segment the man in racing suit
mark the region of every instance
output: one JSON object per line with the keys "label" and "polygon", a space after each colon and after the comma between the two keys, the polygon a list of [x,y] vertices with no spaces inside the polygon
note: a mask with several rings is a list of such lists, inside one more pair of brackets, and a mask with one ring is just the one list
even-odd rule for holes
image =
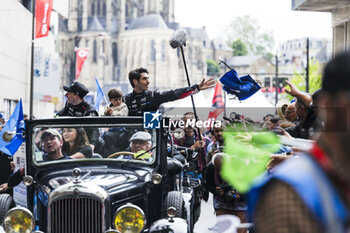
{"label": "man in racing suit", "polygon": [[[94,107],[84,100],[84,96],[90,91],[83,84],[78,82],[75,82],[69,86],[63,86],[63,88],[67,93],[64,95],[68,98],[64,108],[55,115],[59,116],[79,117],[94,116],[98,116],[98,113]],[[99,134],[98,130],[94,129],[86,129],[87,137],[88,135],[89,142],[95,145],[98,143]]]}
{"label": "man in racing suit", "polygon": [[215,83],[215,81],[211,79],[207,80],[203,79],[203,81],[198,85],[194,85],[190,87],[181,88],[167,91],[163,92],[157,91],[152,91],[148,90],[149,82],[148,70],[142,67],[129,72],[129,79],[130,83],[133,88],[133,92],[128,94],[123,97],[123,102],[128,106],[129,112],[129,116],[142,116],[144,111],[157,111],[160,105],[166,102],[172,101],[183,98],[196,93],[203,90],[213,87]]}
{"label": "man in racing suit", "polygon": [[73,116],[77,117],[86,116],[98,116],[98,113],[95,108],[84,100],[84,97],[89,91],[84,85],[78,82],[75,82],[69,86],[63,86],[64,89],[67,93],[64,95],[67,97],[67,101],[64,108],[55,115],[60,116]]}

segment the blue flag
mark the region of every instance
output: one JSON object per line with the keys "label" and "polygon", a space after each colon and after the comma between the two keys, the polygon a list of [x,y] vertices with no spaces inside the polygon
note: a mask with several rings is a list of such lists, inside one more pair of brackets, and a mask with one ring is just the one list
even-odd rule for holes
{"label": "blue flag", "polygon": [[[22,134],[25,130],[25,126],[23,114],[22,99],[20,99],[20,100],[11,116],[4,127],[0,133],[0,151],[4,152],[5,154],[13,156],[25,139]],[[13,133],[16,133],[13,139],[9,142],[5,142],[2,138],[2,136],[5,131],[9,131]]]}
{"label": "blue flag", "polygon": [[[98,80],[97,79],[96,77],[95,81],[96,79],[97,91],[95,105],[96,106],[94,106],[97,111],[99,111],[99,105],[102,99],[105,98],[104,92],[103,91],[99,84]],[[105,100],[106,102],[106,99]]]}
{"label": "blue flag", "polygon": [[240,77],[238,77],[237,72],[233,69],[232,69],[226,73],[220,78],[220,82],[224,85],[223,88],[227,93],[233,94],[237,96],[239,100],[244,100],[248,98],[254,94],[261,88],[250,76],[251,75],[247,75]]}

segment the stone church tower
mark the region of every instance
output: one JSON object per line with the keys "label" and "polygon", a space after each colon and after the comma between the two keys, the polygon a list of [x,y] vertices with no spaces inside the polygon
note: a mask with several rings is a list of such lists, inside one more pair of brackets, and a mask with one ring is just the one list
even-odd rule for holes
{"label": "stone church tower", "polygon": [[125,89],[128,83],[127,77],[127,73],[121,65],[121,47],[119,38],[121,33],[127,31],[131,23],[137,18],[153,15],[161,16],[161,20],[167,24],[174,23],[174,0],[70,0],[69,15],[68,19],[60,19],[59,26],[60,30],[58,44],[63,66],[62,69],[62,76],[63,84],[68,84],[73,82],[75,78],[75,48],[85,48],[89,49],[88,57],[77,80],[85,84],[91,91],[95,90],[95,83],[94,79],[97,77],[101,85],[105,87],[122,85],[121,89]]}
{"label": "stone church tower", "polygon": [[[164,90],[187,86],[187,83],[182,60],[179,49],[172,49],[169,45],[169,40],[175,31],[181,27],[174,20],[174,0],[70,0],[69,15],[67,19],[60,19],[59,28],[58,43],[62,66],[62,84],[71,84],[75,79],[75,48],[89,49],[88,55],[77,81],[84,83],[90,90],[87,100],[93,103],[96,89],[95,79],[96,77],[106,94],[111,87],[117,87],[125,94],[132,90],[127,76],[130,70],[140,67],[146,67],[150,73],[150,88]],[[210,41],[204,28],[195,29],[191,28],[185,28],[189,35],[185,52],[191,84],[199,83],[206,74],[206,60],[221,57],[220,53],[230,54],[230,50],[219,48],[214,43]]]}

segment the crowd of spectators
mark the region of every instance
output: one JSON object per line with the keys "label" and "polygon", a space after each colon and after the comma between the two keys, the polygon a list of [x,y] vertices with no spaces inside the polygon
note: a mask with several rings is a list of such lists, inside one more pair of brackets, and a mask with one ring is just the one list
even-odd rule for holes
{"label": "crowd of spectators", "polygon": [[[238,123],[255,125],[279,135],[292,139],[297,138],[311,140],[316,140],[324,126],[319,116],[319,108],[323,89],[311,94],[300,91],[295,85],[287,81],[288,87],[285,92],[293,98],[291,102],[284,100],[276,106],[276,114],[272,113],[263,117],[262,121],[256,122],[238,113],[232,113],[229,118],[225,117],[220,127],[215,126],[205,132],[189,127],[184,128],[184,134],[182,138],[173,137],[174,144],[178,146],[193,149],[199,155],[194,159],[188,159],[188,164],[202,176],[203,184],[194,205],[198,209],[196,219],[198,219],[200,211],[200,203],[202,199],[207,200],[208,191],[214,195],[213,205],[216,215],[231,214],[238,216],[242,222],[248,222],[247,201],[246,196],[238,192],[221,178],[220,173],[224,155],[225,140],[223,136],[226,126]],[[104,116],[128,115],[141,115],[144,110],[157,110],[162,102],[178,99],[212,87],[213,83],[209,80],[194,86],[165,92],[152,92],[148,90],[149,81],[148,72],[144,67],[130,72],[129,77],[133,92],[123,97],[120,91],[114,88],[107,94],[111,103],[107,106],[104,112]],[[77,128],[71,128],[62,130],[62,135],[57,132],[47,131],[43,133],[45,151],[56,146],[60,148],[51,154],[63,158],[68,155],[72,158],[91,158],[97,141],[95,132]],[[67,102],[64,108],[58,112],[56,116],[98,116],[98,112],[84,100],[84,96],[89,92],[83,84],[76,82],[69,86],[63,86],[67,93]],[[290,147],[279,150],[278,155],[272,155],[267,169],[271,171],[287,159],[293,157],[301,149]],[[130,140],[131,151],[143,150],[147,151],[152,146],[149,133],[143,132],[132,136]],[[8,156],[1,154],[1,172],[0,183],[6,183],[11,174],[11,165]],[[124,136],[115,128],[110,134],[103,135],[102,139],[108,142],[108,136],[117,135]],[[196,117],[190,112],[185,114],[182,120],[187,121]],[[260,217],[264,214],[258,207],[257,215],[259,230],[261,226]],[[284,186],[287,184],[277,185],[281,191],[286,193],[291,188]],[[269,202],[265,202],[259,206],[267,207]],[[3,191],[7,190],[7,186],[1,185]],[[55,145],[49,144],[56,139]],[[0,124],[4,124],[1,115]],[[264,227],[263,230],[256,232],[267,232]],[[269,232],[280,232],[271,230],[269,227]],[[101,142],[101,136],[97,135]]]}

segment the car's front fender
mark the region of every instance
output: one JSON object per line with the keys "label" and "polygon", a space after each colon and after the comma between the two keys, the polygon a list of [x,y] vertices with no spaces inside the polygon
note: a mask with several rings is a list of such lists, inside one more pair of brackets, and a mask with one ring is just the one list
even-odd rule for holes
{"label": "car's front fender", "polygon": [[179,218],[176,217],[172,218],[168,217],[170,218],[161,219],[153,223],[151,227],[150,228],[149,233],[164,233],[168,232],[175,233],[188,233],[188,226],[186,220]]}

